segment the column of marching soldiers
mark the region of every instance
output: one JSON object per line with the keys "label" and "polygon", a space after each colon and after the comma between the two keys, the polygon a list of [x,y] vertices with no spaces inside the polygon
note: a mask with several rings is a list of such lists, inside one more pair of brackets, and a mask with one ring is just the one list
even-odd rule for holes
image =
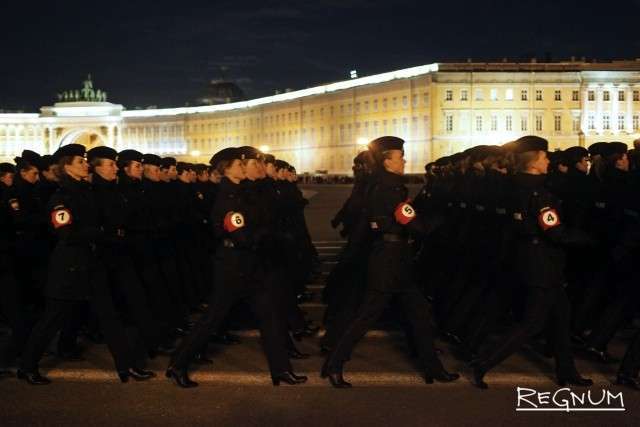
{"label": "column of marching soldiers", "polygon": [[[412,201],[403,180],[405,162],[402,139],[390,136],[375,139],[354,160],[355,185],[349,198],[331,222],[347,240],[322,294],[327,306],[320,349],[327,356],[320,373],[336,388],[351,388],[342,372],[356,344],[385,312],[395,318],[405,332],[410,352],[421,361],[426,383],[456,381],[460,375],[446,372],[433,341],[437,333],[449,342],[454,356],[470,364],[472,385],[486,389],[485,374],[525,345],[554,360],[559,385],[590,386],[594,383],[578,374],[573,353],[607,364],[619,362],[606,349],[618,331],[630,323],[637,313],[636,258],[640,239],[640,140],[632,151],[621,142],[602,142],[549,153],[547,140],[532,135],[501,145],[477,146],[425,165],[425,185]],[[274,385],[303,383],[308,379],[295,373],[289,360],[309,357],[295,348],[294,341],[317,333],[296,303],[318,262],[302,213],[306,203],[295,183],[295,168],[252,147],[226,148],[212,156],[210,166],[189,164],[127,149],[119,153],[102,146],[85,153],[83,146],[72,144],[61,148],[50,158],[25,151],[14,165],[0,164],[3,197],[1,263],[3,312],[12,330],[12,341],[4,360],[19,360],[17,376],[35,385],[51,382],[38,372],[38,362],[58,330],[58,356],[79,359],[77,337],[81,333],[91,337],[100,331],[113,357],[121,381],[150,379],[154,373],[143,369],[145,355],[172,354],[166,376],[184,388],[198,385],[187,376],[191,363],[207,363],[208,342],[231,343],[239,340],[227,332],[229,315],[244,301],[256,319]],[[636,332],[628,345],[614,383],[640,390],[640,333]],[[141,349],[132,347],[124,328],[133,325],[139,332]],[[189,322],[189,314],[202,313],[195,322]]]}

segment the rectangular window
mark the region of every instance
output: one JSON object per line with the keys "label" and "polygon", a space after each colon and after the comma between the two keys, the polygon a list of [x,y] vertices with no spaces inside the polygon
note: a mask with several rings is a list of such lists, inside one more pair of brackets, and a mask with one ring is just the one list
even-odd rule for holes
{"label": "rectangular window", "polygon": [[481,132],[482,130],[482,124],[483,126],[482,120],[482,116],[476,116],[476,131]]}
{"label": "rectangular window", "polygon": [[407,96],[403,96],[402,99],[402,105],[405,110],[408,106],[408,98]]}
{"label": "rectangular window", "polygon": [[634,90],[633,93],[633,101],[640,101],[640,91],[636,90]]}
{"label": "rectangular window", "polygon": [[521,100],[523,101],[527,101],[528,99],[528,91],[526,90],[521,90]]}
{"label": "rectangular window", "polygon": [[618,130],[624,130],[625,128],[625,118],[624,114],[619,114],[618,117]]}
{"label": "rectangular window", "polygon": [[608,91],[603,91],[603,101],[610,101],[610,92]]}
{"label": "rectangular window", "polygon": [[604,114],[602,117],[602,126],[603,130],[610,130],[610,117],[608,114]]}
{"label": "rectangular window", "polygon": [[387,98],[384,98],[383,101],[383,110],[387,110]]}
{"label": "rectangular window", "polygon": [[554,93],[554,100],[557,101],[561,101],[561,91],[559,90],[555,90]]}
{"label": "rectangular window", "polygon": [[482,101],[483,99],[483,90],[481,89],[476,89],[475,94],[475,100],[478,101]]}
{"label": "rectangular window", "polygon": [[373,102],[373,111],[377,112],[378,110],[378,101],[376,98]]}
{"label": "rectangular window", "polygon": [[498,99],[498,93],[497,89],[494,88],[490,90],[490,99],[493,101],[497,101]]}
{"label": "rectangular window", "polygon": [[392,105],[393,109],[397,109],[397,99],[398,98],[394,97],[392,99]]}
{"label": "rectangular window", "polygon": [[555,115],[554,116],[554,131],[559,132],[561,131],[561,115],[557,114]]}
{"label": "rectangular window", "polygon": [[360,103],[358,102],[359,103],[355,103],[355,112],[358,113],[360,112]]}
{"label": "rectangular window", "polygon": [[528,121],[527,116],[521,116],[521,131],[527,131],[528,129]]}
{"label": "rectangular window", "polygon": [[446,130],[449,133],[453,131],[453,115],[447,113],[445,122]]}
{"label": "rectangular window", "polygon": [[588,101],[595,101],[595,91],[591,90],[589,90],[588,93]]}
{"label": "rectangular window", "polygon": [[506,89],[505,94],[505,100],[510,101],[514,100],[513,99],[513,89]]}
{"label": "rectangular window", "polygon": [[588,117],[588,129],[591,130],[595,130],[595,119],[594,115],[590,114]]}
{"label": "rectangular window", "polygon": [[412,105],[414,108],[418,107],[418,96],[416,95],[412,95]]}
{"label": "rectangular window", "polygon": [[575,132],[579,132],[580,130],[580,116],[574,116],[572,120],[572,131]]}
{"label": "rectangular window", "polygon": [[542,90],[536,90],[536,101],[542,101],[543,99],[542,94]]}
{"label": "rectangular window", "polygon": [[575,90],[573,90],[572,93],[572,101],[579,101],[579,91]]}
{"label": "rectangular window", "polygon": [[543,118],[541,115],[537,115],[535,119],[536,132],[537,131],[539,132],[543,130]]}
{"label": "rectangular window", "polygon": [[632,120],[633,130],[635,132],[637,132],[639,128],[640,124],[640,116],[636,115],[634,115]]}
{"label": "rectangular window", "polygon": [[445,95],[445,100],[448,101],[452,101],[453,97],[453,91],[451,90],[446,90]]}
{"label": "rectangular window", "polygon": [[468,99],[468,91],[466,90],[461,90],[461,94],[460,99],[462,101],[467,101]]}
{"label": "rectangular window", "polygon": [[491,131],[497,131],[498,124],[498,120],[497,115],[492,115],[491,118]]}
{"label": "rectangular window", "polygon": [[506,118],[505,127],[506,131],[512,131],[512,117],[511,115],[507,115]]}
{"label": "rectangular window", "polygon": [[424,105],[428,105],[429,103],[429,95],[426,91],[424,94],[423,92],[423,101]]}
{"label": "rectangular window", "polygon": [[369,101],[365,101],[364,104],[364,112],[369,112]]}
{"label": "rectangular window", "polygon": [[625,101],[625,92],[623,91],[618,91],[618,101]]}

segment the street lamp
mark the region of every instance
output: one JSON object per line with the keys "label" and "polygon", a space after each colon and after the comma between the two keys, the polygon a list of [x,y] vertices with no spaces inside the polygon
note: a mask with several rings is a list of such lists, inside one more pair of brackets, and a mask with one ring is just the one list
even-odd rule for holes
{"label": "street lamp", "polygon": [[197,157],[201,155],[201,152],[198,150],[194,150],[190,152],[190,155],[193,157]]}
{"label": "street lamp", "polygon": [[259,148],[260,151],[264,153],[268,153],[270,151],[270,147],[267,145],[261,145]]}
{"label": "street lamp", "polygon": [[357,145],[362,147],[368,145],[368,139],[364,137],[361,137],[357,139]]}

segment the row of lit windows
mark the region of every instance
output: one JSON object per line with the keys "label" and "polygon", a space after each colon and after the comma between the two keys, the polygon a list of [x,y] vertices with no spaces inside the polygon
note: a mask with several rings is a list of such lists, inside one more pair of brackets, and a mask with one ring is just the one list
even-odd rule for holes
{"label": "row of lit windows", "polygon": [[[336,107],[332,106],[328,107],[327,111],[330,117],[334,117],[336,110],[339,111],[340,115],[376,112],[400,108],[407,109],[411,98],[411,105],[415,108],[419,107],[420,96],[416,95],[412,95],[411,97],[407,96],[377,99],[361,102],[342,104]],[[195,133],[214,132],[219,130],[225,130],[234,127],[237,129],[241,127],[261,126],[261,118],[250,118],[222,121],[216,121],[212,123],[189,124],[185,125],[185,131]],[[299,119],[304,120],[308,119],[313,120],[316,118],[316,109],[269,115],[265,116],[262,122],[263,126],[276,125],[283,125],[287,123],[298,123]],[[428,93],[424,93],[422,96],[423,105],[428,105],[429,99]],[[325,108],[322,107],[317,110],[320,118],[325,118]]]}
{"label": "row of lit windows", "polygon": [[[454,130],[454,117],[452,113],[445,116],[445,131],[451,134]],[[475,131],[480,132],[487,130],[483,116],[477,115],[475,118]],[[556,132],[562,132],[562,113],[554,114],[554,123],[553,130]],[[489,119],[489,131],[499,131],[498,115],[491,115]],[[512,114],[504,116],[504,131],[514,131]],[[617,130],[626,131],[626,116],[620,113],[617,117]],[[603,130],[611,130],[611,116],[603,113],[601,122]],[[542,115],[535,115],[535,131],[539,132],[545,130],[543,125],[544,121]],[[596,130],[596,119],[595,115],[591,114],[587,116],[587,126],[588,130]],[[523,116],[520,116],[520,131],[524,132],[529,131],[528,116]],[[580,125],[581,121],[580,116],[573,115],[572,118],[572,131],[577,132],[580,130]],[[640,126],[640,116],[632,115],[632,131],[637,132]]]}
{"label": "row of lit windows", "polygon": [[[498,88],[491,88],[489,94],[490,101],[496,101],[500,100]],[[514,101],[514,90],[509,88],[504,90],[504,96],[503,100],[510,101]],[[484,101],[484,89],[475,89],[475,101]],[[469,101],[469,91],[465,89],[460,90],[459,101]],[[453,101],[454,97],[454,91],[448,88],[445,92],[445,101]],[[520,101],[529,101],[529,91],[525,89],[520,91]],[[611,101],[611,91],[607,90],[602,90],[602,101]],[[580,101],[580,94],[578,90],[571,90],[571,101]],[[588,101],[596,101],[596,91],[588,89],[587,93]],[[619,90],[617,93],[617,101],[626,101],[626,91]],[[535,91],[535,101],[543,101],[543,90],[539,89]],[[554,90],[554,101],[562,101],[562,90]],[[632,95],[633,101],[640,101],[640,90],[633,90]]]}

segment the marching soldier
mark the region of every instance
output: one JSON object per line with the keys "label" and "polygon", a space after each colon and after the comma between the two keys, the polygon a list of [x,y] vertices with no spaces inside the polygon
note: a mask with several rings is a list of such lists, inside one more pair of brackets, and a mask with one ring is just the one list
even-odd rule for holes
{"label": "marching soldier", "polygon": [[393,297],[397,298],[411,325],[414,338],[420,358],[424,365],[426,382],[431,383],[435,380],[442,382],[450,382],[459,378],[458,374],[448,373],[441,364],[433,345],[433,332],[429,315],[430,309],[428,303],[411,278],[411,247],[409,240],[411,233],[425,234],[431,231],[437,225],[437,221],[430,221],[417,216],[407,197],[409,192],[403,183],[404,165],[403,140],[395,137],[381,137],[371,142],[370,146],[379,170],[367,201],[367,215],[370,228],[375,237],[369,260],[367,293],[354,322],[347,328],[326,360],[321,373],[322,377],[328,377],[332,385],[337,388],[346,388],[352,385],[343,379],[343,365],[349,359],[354,347],[378,318]]}

